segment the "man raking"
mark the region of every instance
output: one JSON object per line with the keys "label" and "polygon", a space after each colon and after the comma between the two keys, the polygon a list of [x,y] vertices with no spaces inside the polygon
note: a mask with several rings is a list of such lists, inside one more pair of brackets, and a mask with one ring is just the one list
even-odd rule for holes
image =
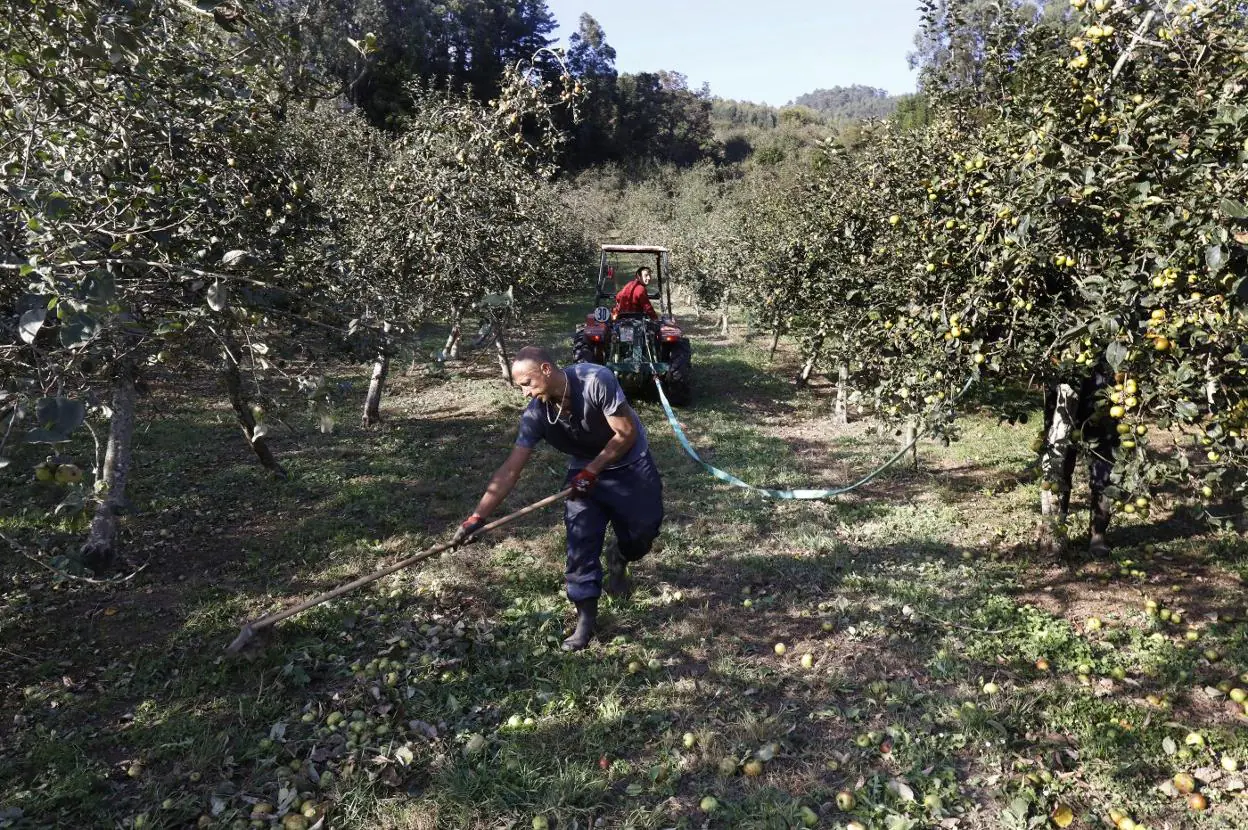
{"label": "man raking", "polygon": [[512,368],[514,380],[531,400],[522,415],[515,447],[492,477],[473,514],[458,529],[452,541],[457,544],[473,534],[509,494],[538,443],[543,440],[569,457],[565,485],[574,488],[564,508],[567,535],[566,590],[577,611],[576,628],[562,644],[565,651],[584,649],[595,632],[598,602],[604,582],[601,562],[607,525],[613,528],[617,541],[607,552],[606,591],[613,596],[626,596],[630,589],[626,565],[648,554],[663,520],[662,481],[649,451],[645,429],[626,399],[614,374],[605,367],[584,363],[561,369],[546,350],[531,346],[519,350]]}

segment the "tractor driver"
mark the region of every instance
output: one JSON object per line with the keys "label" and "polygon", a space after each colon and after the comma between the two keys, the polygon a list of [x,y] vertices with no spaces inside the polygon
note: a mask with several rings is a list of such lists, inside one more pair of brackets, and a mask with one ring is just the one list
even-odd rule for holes
{"label": "tractor driver", "polygon": [[624,286],[616,295],[616,303],[612,311],[612,318],[617,319],[620,314],[635,313],[643,313],[653,320],[657,320],[658,316],[648,297],[647,288],[652,279],[651,268],[642,265],[635,273],[634,279]]}
{"label": "tractor driver", "polygon": [[478,529],[513,488],[533,450],[542,439],[569,457],[564,486],[574,488],[565,504],[566,550],[565,590],[578,611],[575,631],[561,645],[566,652],[584,649],[594,633],[599,597],[603,588],[602,552],[608,523],[614,528],[616,541],[607,551],[607,594],[624,597],[630,592],[627,564],[647,555],[663,520],[662,481],[649,451],[646,431],[627,400],[612,370],[585,362],[561,369],[546,350],[530,345],[517,352],[512,371],[516,383],[531,400],[522,414],[514,448],[492,477],[473,514],[459,527],[451,543],[459,544]]}

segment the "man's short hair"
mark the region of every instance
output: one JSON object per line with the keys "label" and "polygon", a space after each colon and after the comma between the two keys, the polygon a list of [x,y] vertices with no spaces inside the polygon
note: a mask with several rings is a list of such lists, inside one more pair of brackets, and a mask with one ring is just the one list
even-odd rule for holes
{"label": "man's short hair", "polygon": [[547,349],[537,346],[526,346],[517,351],[513,363],[518,363],[526,361],[530,361],[539,366],[543,363],[548,363],[557,368],[558,364],[551,353]]}

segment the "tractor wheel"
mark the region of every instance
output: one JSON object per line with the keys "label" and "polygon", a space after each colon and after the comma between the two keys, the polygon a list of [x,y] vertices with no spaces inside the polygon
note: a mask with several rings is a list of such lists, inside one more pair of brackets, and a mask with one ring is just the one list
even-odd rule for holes
{"label": "tractor wheel", "polygon": [[663,384],[665,392],[669,400],[673,405],[681,406],[690,405],[692,398],[691,343],[683,338],[672,346],[669,358],[669,367]]}
{"label": "tractor wheel", "polygon": [[573,363],[592,363],[596,362],[596,358],[595,351],[592,345],[587,342],[583,332],[577,332],[572,336],[573,346]]}

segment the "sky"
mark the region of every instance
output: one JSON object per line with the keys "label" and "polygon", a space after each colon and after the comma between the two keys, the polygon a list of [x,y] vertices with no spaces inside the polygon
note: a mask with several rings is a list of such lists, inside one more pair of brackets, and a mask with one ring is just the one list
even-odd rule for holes
{"label": "sky", "polygon": [[693,90],[707,82],[714,96],[780,106],[813,89],[858,84],[884,89],[893,95],[914,92],[916,79],[905,61],[919,24],[918,0],[595,0],[547,0],[547,6],[560,25],[554,35],[563,47],[576,30],[581,12],[588,12],[602,25],[607,41],[617,52],[616,69],[622,73],[668,69],[685,73]]}

